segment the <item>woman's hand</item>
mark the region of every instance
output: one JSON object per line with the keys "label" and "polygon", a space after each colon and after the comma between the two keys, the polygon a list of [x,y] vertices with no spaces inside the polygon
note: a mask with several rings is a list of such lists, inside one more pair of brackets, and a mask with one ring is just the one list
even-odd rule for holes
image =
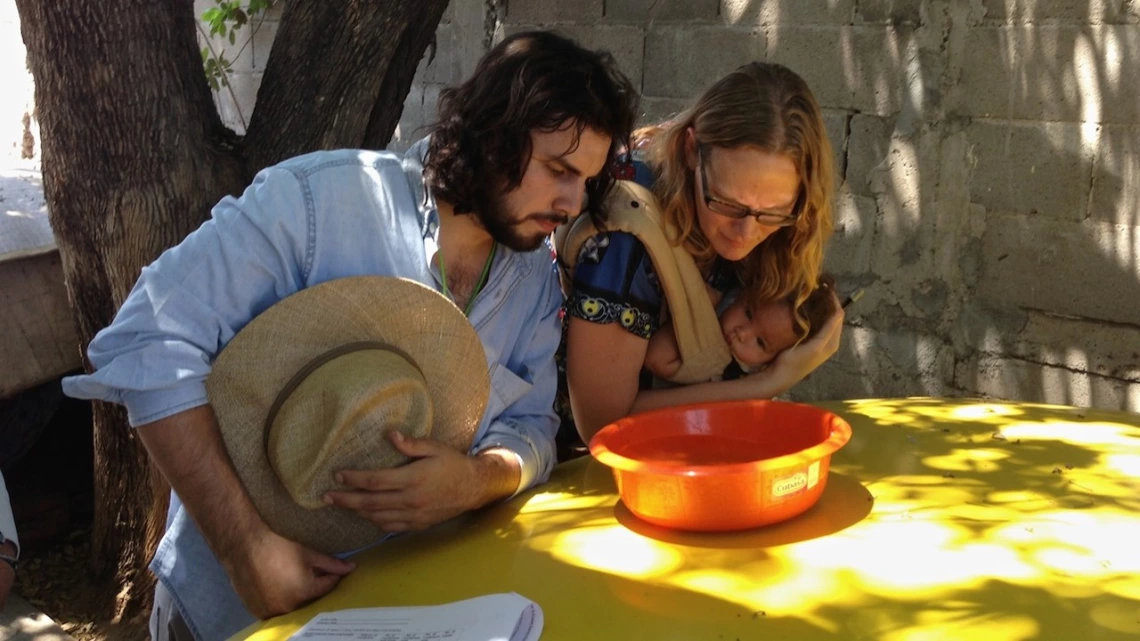
{"label": "woman's hand", "polygon": [[838,299],[833,291],[831,295],[833,302],[833,313],[817,334],[810,339],[779,354],[769,369],[752,376],[764,375],[768,377],[764,385],[775,385],[782,394],[801,381],[838,351],[845,315]]}

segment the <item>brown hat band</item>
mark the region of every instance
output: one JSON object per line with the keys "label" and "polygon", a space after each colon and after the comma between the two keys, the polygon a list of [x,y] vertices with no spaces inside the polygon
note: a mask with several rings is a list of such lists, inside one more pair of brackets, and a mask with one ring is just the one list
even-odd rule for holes
{"label": "brown hat band", "polygon": [[424,373],[417,362],[406,352],[392,345],[375,341],[362,341],[342,345],[317,356],[300,369],[283,387],[270,407],[264,425],[264,440],[267,447],[273,423],[282,406],[296,388],[311,374],[318,368],[332,360],[349,353],[375,349],[389,351],[401,357],[414,367],[423,377]]}

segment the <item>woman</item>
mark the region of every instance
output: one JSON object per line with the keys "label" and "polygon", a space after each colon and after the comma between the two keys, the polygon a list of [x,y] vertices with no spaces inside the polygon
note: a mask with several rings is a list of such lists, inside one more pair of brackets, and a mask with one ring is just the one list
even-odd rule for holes
{"label": "woman", "polygon": [[[756,302],[791,296],[801,304],[818,285],[825,242],[832,230],[831,203],[834,189],[831,150],[816,101],[803,79],[788,69],[775,64],[755,62],[741,67],[711,86],[694,106],[670,122],[635,133],[634,148],[646,153],[648,165],[627,167],[625,177],[644,176],[646,168],[665,220],[679,235],[678,241],[695,262],[708,287],[723,292],[737,289]],[[834,314],[813,338],[784,352],[764,371],[732,380],[696,384],[672,389],[651,389],[642,369],[650,336],[666,314],[661,287],[643,244],[632,234],[612,230],[594,236],[579,255],[567,307],[565,365],[571,407],[578,434],[586,443],[602,426],[635,412],[689,403],[772,397],[784,393],[837,351],[844,315],[836,299]],[[614,322],[636,316],[638,323]]]}

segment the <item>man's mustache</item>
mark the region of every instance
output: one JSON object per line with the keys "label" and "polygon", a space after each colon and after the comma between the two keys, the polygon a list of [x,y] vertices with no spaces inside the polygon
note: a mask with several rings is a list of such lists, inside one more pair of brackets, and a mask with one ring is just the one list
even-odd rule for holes
{"label": "man's mustache", "polygon": [[552,222],[558,225],[562,225],[569,222],[569,217],[565,215],[550,213],[545,213],[543,214],[533,214],[528,217],[529,219]]}

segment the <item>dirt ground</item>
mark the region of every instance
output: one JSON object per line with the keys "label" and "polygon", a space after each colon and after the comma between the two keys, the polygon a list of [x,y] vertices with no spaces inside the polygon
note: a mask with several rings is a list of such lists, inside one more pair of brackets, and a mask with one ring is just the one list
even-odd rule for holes
{"label": "dirt ground", "polygon": [[28,549],[23,556],[14,591],[55,621],[68,633],[79,641],[143,641],[149,638],[146,617],[142,616],[135,620],[111,623],[114,594],[101,594],[98,587],[91,582],[88,569],[90,554],[90,526],[85,525],[74,529],[57,542]]}
{"label": "dirt ground", "polygon": [[[105,593],[93,580],[90,570],[90,542],[93,513],[93,453],[90,410],[87,403],[64,398],[56,383],[27,393],[27,403],[0,402],[0,413],[11,419],[0,423],[3,448],[0,456],[21,542],[21,562],[13,590],[57,623],[79,641],[141,641],[149,637],[145,617],[135,621],[111,623],[115,595]],[[30,422],[41,426],[30,432],[19,434],[11,431]],[[23,421],[11,420],[18,413]]]}

